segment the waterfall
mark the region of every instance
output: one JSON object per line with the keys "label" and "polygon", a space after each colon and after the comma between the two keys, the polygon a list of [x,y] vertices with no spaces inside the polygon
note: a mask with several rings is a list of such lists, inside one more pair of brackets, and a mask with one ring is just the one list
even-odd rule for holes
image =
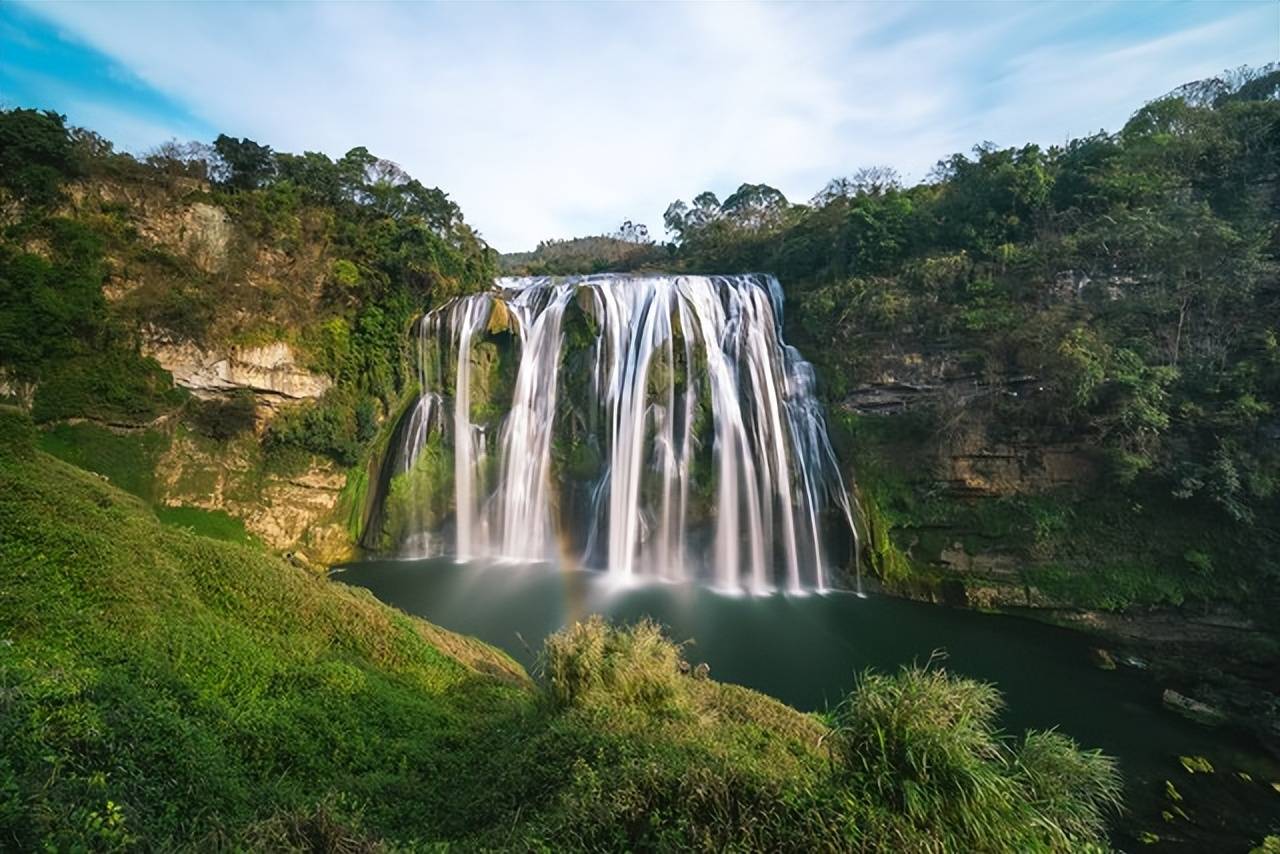
{"label": "waterfall", "polygon": [[814,389],[813,367],[782,340],[782,288],[773,276],[668,276],[600,275],[568,278],[503,278],[487,293],[457,298],[422,317],[416,325],[421,396],[406,414],[389,495],[397,500],[396,547],[413,554],[451,552],[460,559],[487,557],[526,560],[559,559],[606,571],[617,578],[708,579],[720,587],[758,592],[828,588],[832,561],[857,560],[858,544],[850,503]]}

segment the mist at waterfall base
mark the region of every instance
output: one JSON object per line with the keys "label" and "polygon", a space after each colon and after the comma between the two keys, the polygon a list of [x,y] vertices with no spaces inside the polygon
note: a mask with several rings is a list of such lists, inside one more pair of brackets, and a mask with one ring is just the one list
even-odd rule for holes
{"label": "mist at waterfall base", "polygon": [[725,590],[827,590],[846,567],[857,584],[857,535],[845,484],[829,441],[810,365],[781,339],[782,289],[773,276],[600,276],[500,279],[490,292],[458,298],[424,316],[416,326],[420,395],[403,422],[382,479],[388,508],[367,527],[382,546],[404,555],[558,561],[607,572],[616,582],[650,576],[675,581],[698,577]]}

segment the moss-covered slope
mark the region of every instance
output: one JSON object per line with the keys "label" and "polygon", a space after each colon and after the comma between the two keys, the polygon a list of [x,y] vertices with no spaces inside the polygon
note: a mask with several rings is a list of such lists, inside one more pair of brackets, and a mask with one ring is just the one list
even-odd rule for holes
{"label": "moss-covered slope", "polygon": [[[161,525],[144,503],[95,477],[24,446],[22,418],[6,415],[0,461],[0,845],[110,845],[130,839],[160,846],[236,834],[279,811],[310,810],[329,794],[348,804],[397,802],[394,812],[430,828],[455,783],[443,784],[443,768],[498,718],[516,713],[529,703],[528,678],[505,654],[388,609],[363,592],[317,578],[249,546],[224,543]],[[402,821],[394,815],[374,817],[382,827]]]}

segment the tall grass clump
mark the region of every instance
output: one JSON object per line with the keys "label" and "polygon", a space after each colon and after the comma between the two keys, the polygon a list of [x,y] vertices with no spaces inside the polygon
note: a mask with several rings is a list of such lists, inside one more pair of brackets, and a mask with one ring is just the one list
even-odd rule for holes
{"label": "tall grass clump", "polygon": [[1073,840],[1105,837],[1108,817],[1120,809],[1122,802],[1122,786],[1115,760],[1097,750],[1081,750],[1074,740],[1056,731],[1034,732],[1026,734],[1017,752],[1015,764],[1019,780],[1028,796],[1028,802],[1036,812],[1034,822],[1065,847]]}
{"label": "tall grass clump", "polygon": [[895,675],[867,672],[833,714],[833,752],[848,791],[862,794],[867,814],[861,824],[863,845],[875,850],[925,851],[1074,851],[1105,846],[1105,817],[1119,804],[1120,782],[1113,760],[1096,752],[1082,752],[1069,738],[1053,732],[1029,732],[1020,745],[1002,734],[996,724],[1003,702],[995,686],[952,675],[931,664],[905,668]]}
{"label": "tall grass clump", "polygon": [[646,618],[628,627],[612,628],[598,614],[555,633],[546,640],[538,663],[545,697],[554,708],[593,705],[630,705],[652,710],[670,709],[678,705],[682,694],[682,659],[680,646],[667,638],[658,624]]}

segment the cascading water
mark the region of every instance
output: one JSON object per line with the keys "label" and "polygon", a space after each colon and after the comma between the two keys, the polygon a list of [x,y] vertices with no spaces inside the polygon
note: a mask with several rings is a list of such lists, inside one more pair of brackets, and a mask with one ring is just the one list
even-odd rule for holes
{"label": "cascading water", "polygon": [[[423,317],[416,326],[422,394],[399,429],[385,517],[394,547],[418,555],[450,551],[462,558],[567,559],[618,577],[709,578],[721,587],[754,590],[827,588],[831,558],[842,551],[857,562],[858,542],[847,494],[815,394],[813,368],[781,339],[782,290],[773,276],[603,276],[561,279],[499,278],[491,292],[455,299]],[[834,543],[823,533],[842,532]]]}

